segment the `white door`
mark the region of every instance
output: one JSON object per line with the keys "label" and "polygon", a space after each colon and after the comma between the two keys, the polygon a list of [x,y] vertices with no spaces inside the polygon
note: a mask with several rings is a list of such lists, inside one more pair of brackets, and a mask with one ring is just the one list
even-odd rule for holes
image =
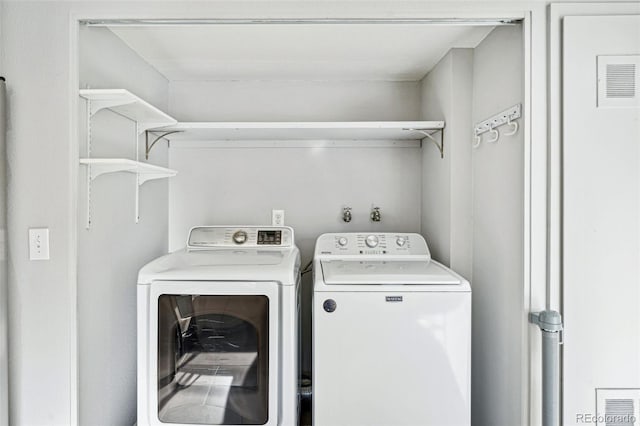
{"label": "white door", "polygon": [[379,426],[452,425],[461,426],[470,424],[471,292],[412,292],[400,291],[395,293],[373,292],[315,292],[313,304],[313,426]]}
{"label": "white door", "polygon": [[[638,415],[640,400],[640,81],[640,16],[569,16],[563,22],[563,313],[565,322],[562,388],[564,425],[590,424],[640,424],[624,421]],[[615,421],[612,415],[622,416]]]}

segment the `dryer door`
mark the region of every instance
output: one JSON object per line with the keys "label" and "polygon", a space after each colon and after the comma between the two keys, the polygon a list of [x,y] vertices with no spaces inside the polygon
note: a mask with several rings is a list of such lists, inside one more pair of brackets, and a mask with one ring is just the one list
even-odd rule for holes
{"label": "dryer door", "polygon": [[276,283],[251,282],[153,282],[150,293],[150,379],[151,417],[158,424],[192,425],[196,424],[219,425],[276,425],[278,416],[277,406],[278,320],[278,287]]}

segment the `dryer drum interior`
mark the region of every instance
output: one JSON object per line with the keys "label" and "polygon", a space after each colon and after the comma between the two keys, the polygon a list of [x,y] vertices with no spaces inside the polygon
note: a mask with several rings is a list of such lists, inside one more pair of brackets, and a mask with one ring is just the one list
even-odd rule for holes
{"label": "dryer drum interior", "polygon": [[183,295],[163,294],[158,299],[158,418],[165,423],[213,424],[265,424],[268,419],[268,394],[269,302],[268,297],[260,295]]}

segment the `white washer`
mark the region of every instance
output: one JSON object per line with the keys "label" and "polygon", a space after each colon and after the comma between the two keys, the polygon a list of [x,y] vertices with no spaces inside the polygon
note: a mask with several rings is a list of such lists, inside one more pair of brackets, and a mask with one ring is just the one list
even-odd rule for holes
{"label": "white washer", "polygon": [[431,259],[424,237],[417,234],[397,233],[343,233],[321,235],[316,242],[314,264],[313,337],[313,426],[365,426],[470,425],[471,307],[471,287],[464,278]]}
{"label": "white washer", "polygon": [[191,228],[186,248],[155,260],[140,269],[138,281],[138,425],[192,425],[196,424],[225,425],[255,424],[297,426],[298,336],[298,292],[300,276],[300,257],[291,228],[246,226],[236,227],[207,226]]}

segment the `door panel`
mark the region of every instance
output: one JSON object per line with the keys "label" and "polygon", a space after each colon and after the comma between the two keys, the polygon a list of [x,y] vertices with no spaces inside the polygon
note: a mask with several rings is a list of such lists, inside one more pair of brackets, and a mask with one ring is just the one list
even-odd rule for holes
{"label": "door panel", "polygon": [[151,327],[150,373],[151,417],[161,424],[189,425],[194,424],[229,425],[249,424],[258,425],[276,425],[279,415],[277,408],[278,392],[278,316],[279,296],[277,283],[247,283],[200,282],[196,283],[153,283],[151,287],[151,317],[158,320]]}
{"label": "door panel", "polygon": [[[470,421],[470,356],[471,334],[471,293],[404,292],[382,293],[316,292],[314,296],[313,337],[314,350],[313,367],[313,421],[315,426],[400,425],[430,424],[437,425],[468,425]],[[327,312],[323,306],[326,300],[335,300],[335,311]]]}
{"label": "door panel", "polygon": [[221,425],[232,424],[266,424],[268,416],[268,351],[269,299],[262,295],[191,295],[162,294],[158,299],[158,417],[164,423],[188,423]]}
{"label": "door panel", "polygon": [[597,84],[608,84],[613,99],[621,94],[619,82],[606,80],[626,76],[622,74],[599,75],[597,70],[614,55],[630,58],[640,54],[640,16],[572,16],[564,18],[563,27],[563,311],[565,326],[563,353],[563,425],[583,424],[587,415],[604,415],[605,407],[596,407],[596,388],[640,388],[640,103],[620,102],[602,102],[604,90]]}

